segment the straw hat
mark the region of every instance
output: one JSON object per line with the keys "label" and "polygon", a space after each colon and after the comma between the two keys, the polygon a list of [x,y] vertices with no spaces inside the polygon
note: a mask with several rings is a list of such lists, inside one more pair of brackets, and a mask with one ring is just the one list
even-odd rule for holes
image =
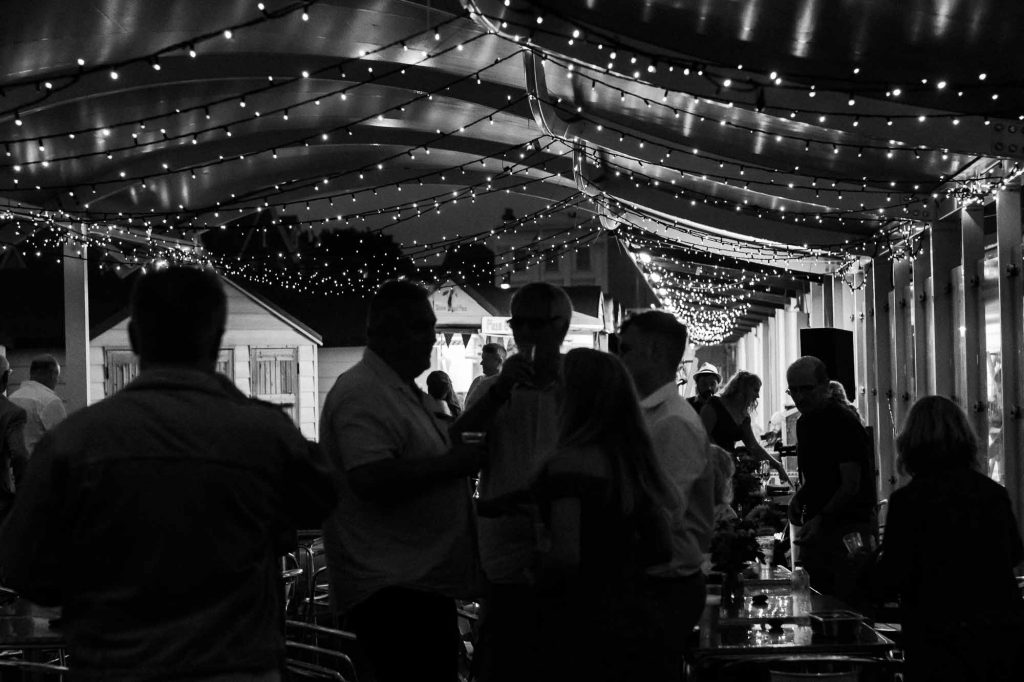
{"label": "straw hat", "polygon": [[721,376],[716,366],[705,361],[700,367],[692,376],[694,380],[698,377],[704,375],[714,375],[718,381],[721,381]]}

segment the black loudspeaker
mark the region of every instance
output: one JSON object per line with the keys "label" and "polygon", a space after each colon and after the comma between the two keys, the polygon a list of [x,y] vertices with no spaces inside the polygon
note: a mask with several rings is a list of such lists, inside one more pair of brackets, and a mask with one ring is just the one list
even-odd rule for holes
{"label": "black loudspeaker", "polygon": [[832,328],[809,328],[800,330],[800,352],[802,356],[814,356],[824,362],[830,379],[840,381],[846,390],[847,397],[852,400],[856,397],[853,332],[847,330]]}

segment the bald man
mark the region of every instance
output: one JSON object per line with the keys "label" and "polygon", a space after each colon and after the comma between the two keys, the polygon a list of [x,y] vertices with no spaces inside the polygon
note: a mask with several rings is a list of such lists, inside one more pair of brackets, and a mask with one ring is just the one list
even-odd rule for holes
{"label": "bald man", "polygon": [[30,379],[23,382],[11,395],[9,400],[26,411],[27,420],[24,432],[25,446],[30,455],[45,434],[66,418],[66,410],[62,400],[54,391],[61,372],[60,364],[53,355],[42,355],[33,359],[30,368]]}

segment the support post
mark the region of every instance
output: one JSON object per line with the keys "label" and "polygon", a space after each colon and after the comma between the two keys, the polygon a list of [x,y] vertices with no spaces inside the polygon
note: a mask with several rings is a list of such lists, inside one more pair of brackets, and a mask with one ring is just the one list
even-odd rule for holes
{"label": "support post", "polygon": [[89,405],[90,373],[90,349],[87,251],[84,239],[85,233],[84,228],[79,227],[72,230],[73,237],[64,245],[63,253],[65,340],[65,361],[62,370],[63,395],[68,413]]}
{"label": "support post", "polygon": [[893,283],[893,265],[891,260],[878,258],[873,263],[872,273],[874,304],[875,357],[874,362],[877,397],[877,412],[875,424],[875,435],[877,486],[878,499],[886,499],[896,483],[893,451],[894,435],[893,407],[896,398],[892,382],[893,373],[891,353],[892,330],[890,326],[889,301]]}
{"label": "support post", "polygon": [[984,254],[983,209],[979,207],[961,210],[961,232],[963,309],[960,316],[964,322],[963,329],[958,331],[963,335],[963,353],[961,374],[963,390],[963,405],[978,438],[981,452],[987,454],[988,432],[986,338],[984,303],[982,293],[982,285],[984,277]]}
{"label": "support post", "polygon": [[929,302],[931,306],[930,314],[932,323],[929,327],[931,334],[930,338],[932,371],[934,376],[934,394],[954,397],[955,376],[953,360],[954,356],[953,271],[960,263],[960,226],[958,222],[948,221],[934,221],[931,227],[931,268],[932,284]]}
{"label": "support post", "polygon": [[892,341],[891,354],[893,373],[892,383],[894,392],[893,405],[893,416],[896,429],[901,428],[911,404],[910,399],[914,367],[912,355],[912,317],[913,301],[911,287],[912,274],[910,260],[901,260],[893,265],[893,292],[890,302],[890,321],[892,333]]}
{"label": "support post", "polygon": [[915,258],[913,266],[913,290],[915,295],[913,313],[915,353],[915,382],[912,400],[934,393],[934,376],[930,359],[931,353],[928,330],[930,326],[929,283],[931,272],[931,238],[928,232],[922,238],[920,250]]}
{"label": "support post", "polygon": [[1020,449],[1024,441],[1024,423],[1020,385],[1022,380],[1021,347],[1024,342],[1024,310],[1024,277],[1022,273],[1020,188],[1016,187],[1011,189],[996,190],[997,239],[1001,346],[1002,429],[1003,479],[1018,519],[1024,518],[1024,469]]}

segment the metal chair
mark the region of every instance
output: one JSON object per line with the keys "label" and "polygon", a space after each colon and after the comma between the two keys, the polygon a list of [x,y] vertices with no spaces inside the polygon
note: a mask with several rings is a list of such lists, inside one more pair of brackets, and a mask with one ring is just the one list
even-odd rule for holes
{"label": "metal chair", "polygon": [[356,655],[357,639],[353,633],[298,621],[288,620],[285,624],[286,646],[286,666],[297,675],[308,675],[298,679],[340,680],[344,682],[358,682],[358,671],[351,655]]}
{"label": "metal chair", "polygon": [[21,673],[20,679],[39,680],[52,680],[63,681],[69,672],[69,668],[59,664],[28,661],[19,659],[6,659],[0,659],[0,679],[9,679],[5,671],[16,670]]}

